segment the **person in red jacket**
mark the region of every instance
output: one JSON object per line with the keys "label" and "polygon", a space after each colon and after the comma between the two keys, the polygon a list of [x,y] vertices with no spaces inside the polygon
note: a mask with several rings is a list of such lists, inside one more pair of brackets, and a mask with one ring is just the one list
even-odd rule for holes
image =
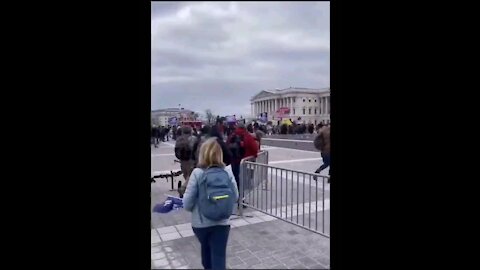
{"label": "person in red jacket", "polygon": [[227,141],[228,148],[232,151],[232,158],[231,163],[232,169],[235,179],[237,183],[237,187],[239,188],[239,181],[240,163],[242,159],[248,157],[252,156],[256,158],[258,153],[259,149],[254,137],[247,131],[244,124],[240,123],[234,131],[228,138]]}

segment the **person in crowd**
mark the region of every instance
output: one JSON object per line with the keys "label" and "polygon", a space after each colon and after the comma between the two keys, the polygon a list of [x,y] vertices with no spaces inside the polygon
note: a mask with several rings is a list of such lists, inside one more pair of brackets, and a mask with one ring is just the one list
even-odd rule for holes
{"label": "person in crowd", "polygon": [[157,138],[157,134],[158,130],[157,127],[153,126],[151,129],[151,139],[153,142],[155,148],[158,148],[158,143],[156,139]]}
{"label": "person in crowd", "polygon": [[160,140],[160,135],[161,127],[156,127],[155,138],[157,144],[159,144]]}
{"label": "person in crowd", "polygon": [[265,133],[263,131],[259,130],[258,129],[255,133],[255,138],[254,136],[256,143],[257,141],[258,147],[258,151],[260,151],[261,147],[261,140],[265,135]]}
{"label": "person in crowd", "polygon": [[166,141],[169,141],[170,133],[170,131],[171,127],[169,126],[167,126],[165,134],[166,134]]}
{"label": "person in crowd", "polygon": [[269,125],[267,127],[267,133],[268,135],[272,135],[272,127],[273,126]]}
{"label": "person in crowd", "polygon": [[250,133],[254,133],[253,129],[253,125],[251,123],[247,125],[247,131]]}
{"label": "person in crowd", "polygon": [[198,139],[192,133],[191,127],[186,126],[179,130],[181,134],[177,139],[174,150],[175,150],[175,155],[180,161],[180,165],[183,176],[186,182],[180,187],[178,191],[181,197],[182,197],[189,180],[190,175],[194,167],[194,162],[193,147]]}
{"label": "person in crowd", "polygon": [[[316,137],[314,141],[314,145],[316,149],[317,149],[321,152],[321,156],[323,161],[323,163],[315,172],[315,173],[319,173],[326,168],[330,166],[330,127],[328,126],[323,126],[323,124],[320,124],[319,134]],[[317,180],[317,177],[315,175],[314,180]]]}
{"label": "person in crowd", "polygon": [[177,140],[179,136],[180,137],[182,134],[182,128],[180,127],[178,127],[176,131]]}
{"label": "person in crowd", "polygon": [[258,131],[259,125],[256,121],[253,126],[253,131],[254,133],[257,129]]}
{"label": "person in crowd", "polygon": [[159,129],[159,141],[165,142],[165,127],[163,126],[162,125]]}
{"label": "person in crowd", "polygon": [[200,133],[201,133],[198,137],[198,139],[194,145],[193,147],[194,161],[194,166],[196,167],[197,164],[199,159],[200,148],[204,141],[205,142],[209,137],[210,139],[210,129],[211,129],[209,125],[205,125],[201,130]]}
{"label": "person in crowd", "polygon": [[227,145],[230,150],[232,154],[232,158],[231,163],[234,176],[237,183],[237,187],[239,187],[240,179],[239,180],[240,165],[241,159],[252,156],[256,158],[258,153],[258,147],[253,136],[247,131],[244,124],[239,124],[235,131],[228,137],[227,141]]}
{"label": "person in crowd", "polygon": [[[221,201],[227,196],[226,200],[217,204],[218,207],[215,212],[226,212],[226,216],[230,216],[233,206],[228,203],[235,204],[239,196],[239,192],[235,182],[235,178],[230,170],[226,170],[223,161],[223,153],[217,139],[212,137],[204,142],[200,148],[198,167],[193,170],[183,198],[183,206],[185,210],[192,212],[192,218],[191,222],[193,231],[199,242],[201,247],[201,258],[204,269],[221,270],[226,270],[226,263],[227,243],[230,230],[230,217],[217,219],[207,218],[211,213],[206,210],[212,203],[206,204],[204,199],[210,195],[207,190],[211,189],[213,191],[216,186],[228,184],[228,191],[223,191],[234,196],[228,200],[228,195],[219,196]],[[215,181],[218,185],[206,185],[210,181]]]}
{"label": "person in crowd", "polygon": [[172,139],[175,140],[176,140],[176,137],[177,133],[176,135],[177,127],[175,124],[172,128],[171,132],[172,134]]}
{"label": "person in crowd", "polygon": [[221,147],[223,156],[223,163],[227,166],[229,166],[231,164],[232,154],[224,140],[222,134],[217,126],[213,126],[210,130],[210,137],[216,137],[217,139],[217,144],[218,142]]}

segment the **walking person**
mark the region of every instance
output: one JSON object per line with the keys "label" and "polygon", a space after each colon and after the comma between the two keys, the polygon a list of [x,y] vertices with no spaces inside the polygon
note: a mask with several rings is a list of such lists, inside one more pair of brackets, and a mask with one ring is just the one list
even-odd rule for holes
{"label": "walking person", "polygon": [[153,139],[153,143],[155,146],[155,148],[158,148],[158,137],[160,136],[159,133],[160,135],[159,127],[153,127],[152,133]]}
{"label": "walking person", "polygon": [[223,156],[223,163],[227,166],[229,166],[231,164],[232,154],[224,140],[224,138],[221,131],[220,131],[219,127],[215,126],[213,126],[210,130],[210,137],[216,137],[217,139],[217,144],[218,142],[221,147]]}
{"label": "walking person", "polygon": [[175,140],[176,140],[177,134],[177,127],[175,124],[172,128],[172,139]]}
{"label": "walking person", "polygon": [[153,141],[154,147],[157,148],[158,148],[158,143],[157,139],[158,129],[157,127],[153,126],[151,130],[151,137]]}
{"label": "walking person", "polygon": [[156,128],[156,133],[155,131],[156,136],[155,138],[158,145],[160,143],[161,137],[161,127],[159,126],[157,127]]}
{"label": "walking person", "polygon": [[160,141],[165,142],[165,137],[164,139],[165,135],[165,130],[164,126],[161,126],[159,129],[159,135]]}
{"label": "walking person", "polygon": [[246,129],[245,124],[239,124],[238,126],[228,138],[227,141],[227,145],[229,149],[232,154],[231,167],[237,184],[237,188],[240,189],[240,182],[241,180],[239,176],[240,172],[240,163],[242,159],[252,156],[256,158],[258,153],[258,145],[255,140],[255,139]]}
{"label": "walking person", "polygon": [[208,139],[210,138],[210,129],[211,129],[209,125],[205,125],[205,126],[201,128],[201,133],[198,137],[198,139],[194,145],[193,148],[194,162],[194,166],[196,167],[198,163],[201,145]]}
{"label": "walking person", "polygon": [[260,151],[261,147],[261,140],[265,135],[265,134],[262,130],[258,130],[253,134],[251,135],[254,135],[254,138],[258,145],[258,151]]}
{"label": "walking person", "polygon": [[[323,126],[323,124],[319,124],[320,130],[319,128],[319,133],[315,139],[314,142],[314,146],[319,150],[320,150],[323,163],[315,172],[315,173],[319,173],[326,168],[330,166],[330,127],[328,126]],[[318,180],[316,176],[313,176],[314,180]],[[329,179],[328,184],[330,181]]]}
{"label": "walking person", "polygon": [[169,126],[165,128],[165,135],[167,138],[167,143],[170,136],[170,126]]}
{"label": "walking person", "polygon": [[194,167],[194,162],[193,147],[197,141],[197,137],[193,136],[191,127],[185,127],[179,129],[181,135],[177,139],[175,145],[174,152],[175,150],[175,155],[180,161],[180,165],[181,169],[185,182],[178,190],[181,199],[182,198],[186,187],[188,183],[190,175]]}
{"label": "walking person", "polygon": [[221,270],[226,270],[226,250],[230,228],[230,216],[232,212],[239,195],[234,176],[231,171],[225,169],[225,165],[222,160],[223,158],[222,150],[215,137],[207,139],[201,146],[198,167],[193,170],[184,195],[183,202],[183,206],[185,210],[192,212],[192,228],[201,246],[201,256],[204,269]]}

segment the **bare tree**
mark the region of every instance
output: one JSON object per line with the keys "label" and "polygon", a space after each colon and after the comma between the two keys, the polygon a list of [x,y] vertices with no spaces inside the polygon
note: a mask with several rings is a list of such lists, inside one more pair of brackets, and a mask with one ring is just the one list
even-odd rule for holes
{"label": "bare tree", "polygon": [[205,111],[207,120],[210,125],[211,123],[214,119],[215,117],[210,109],[208,109]]}

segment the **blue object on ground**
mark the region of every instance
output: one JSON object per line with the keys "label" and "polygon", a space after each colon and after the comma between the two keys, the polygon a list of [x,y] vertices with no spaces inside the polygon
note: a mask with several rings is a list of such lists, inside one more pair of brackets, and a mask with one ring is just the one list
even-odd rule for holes
{"label": "blue object on ground", "polygon": [[153,212],[160,213],[169,213],[170,211],[175,209],[176,210],[182,208],[183,208],[183,200],[178,198],[172,197],[169,196],[165,201],[164,203],[161,203],[154,206],[153,211]]}

